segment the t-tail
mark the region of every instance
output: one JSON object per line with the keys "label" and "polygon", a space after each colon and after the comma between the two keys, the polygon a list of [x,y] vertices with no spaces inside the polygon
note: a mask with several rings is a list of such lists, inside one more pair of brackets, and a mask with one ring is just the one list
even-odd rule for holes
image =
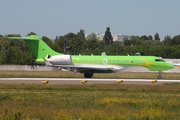
{"label": "t-tail", "polygon": [[47,45],[42,39],[35,35],[30,35],[32,36],[22,37],[9,37],[7,38],[14,39],[20,39],[24,40],[29,48],[32,52],[36,59],[36,62],[41,62],[45,61],[42,59],[44,58],[48,55],[52,56],[56,55],[60,55],[60,53],[56,52]]}

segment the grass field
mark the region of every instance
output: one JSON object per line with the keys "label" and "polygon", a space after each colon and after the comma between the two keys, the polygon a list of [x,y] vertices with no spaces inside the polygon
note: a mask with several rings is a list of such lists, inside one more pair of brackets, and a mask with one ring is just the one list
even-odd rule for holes
{"label": "grass field", "polygon": [[33,120],[97,120],[132,120],[137,119],[143,120],[156,119],[160,120],[171,119],[176,120],[180,119],[180,113],[179,115],[180,107],[180,85],[176,83],[177,84],[153,85],[133,85],[111,84],[97,84],[89,85],[85,84],[77,85],[52,85],[30,84],[0,84],[0,107],[1,105],[0,114],[0,119],[5,120]]}
{"label": "grass field", "polygon": [[[176,120],[180,119],[180,83],[175,83],[160,85],[156,84],[146,85],[108,84],[71,84],[46,85],[38,84],[5,83],[0,85],[0,120],[153,120],[171,120],[169,119]],[[83,76],[82,74],[69,72],[51,71],[46,72],[34,71],[0,71],[0,77],[74,77],[78,78]],[[158,73],[120,73],[116,74],[95,74],[94,77],[97,78],[156,78]],[[180,74],[164,73],[162,78],[171,79],[180,79]]]}

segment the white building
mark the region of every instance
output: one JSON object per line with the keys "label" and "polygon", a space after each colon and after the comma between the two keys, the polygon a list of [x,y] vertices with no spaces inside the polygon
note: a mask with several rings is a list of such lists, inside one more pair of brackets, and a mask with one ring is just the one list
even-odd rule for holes
{"label": "white building", "polygon": [[[114,41],[122,42],[125,36],[122,34],[117,34],[119,35],[112,34],[113,40]],[[94,33],[98,39],[99,40],[103,40],[104,34]],[[87,38],[88,35],[92,34],[91,32],[90,34],[86,34],[85,37]]]}
{"label": "white building", "polygon": [[112,38],[113,36],[113,41],[115,41],[122,42],[124,37],[123,38],[123,34],[114,35],[113,33]]}

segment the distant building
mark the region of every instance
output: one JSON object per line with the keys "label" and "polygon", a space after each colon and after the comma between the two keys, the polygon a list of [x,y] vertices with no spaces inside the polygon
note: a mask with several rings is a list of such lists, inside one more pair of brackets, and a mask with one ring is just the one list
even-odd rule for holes
{"label": "distant building", "polygon": [[104,34],[95,33],[97,38],[99,39],[97,40],[103,40]]}
{"label": "distant building", "polygon": [[[121,34],[115,35],[116,34],[112,34],[113,40],[114,41],[123,42],[123,39],[127,38],[125,39],[130,39],[130,36]],[[98,39],[99,40],[103,40],[104,34],[95,33],[95,34]],[[86,34],[85,37],[86,39],[87,37],[87,36],[91,34],[90,32],[90,34]]]}
{"label": "distant building", "polygon": [[113,35],[113,41],[115,41],[122,42],[124,37],[123,38],[123,34],[119,34],[117,35]]}
{"label": "distant building", "polygon": [[[104,34],[94,33],[96,36],[98,40],[103,40]],[[86,33],[85,38],[86,38],[91,34],[94,32],[87,34]]]}

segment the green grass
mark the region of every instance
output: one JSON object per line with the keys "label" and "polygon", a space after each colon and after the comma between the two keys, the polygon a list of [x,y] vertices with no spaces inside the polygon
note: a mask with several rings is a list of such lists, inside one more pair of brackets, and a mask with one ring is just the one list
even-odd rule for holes
{"label": "green grass", "polygon": [[[56,70],[52,71],[0,71],[0,76],[1,78],[6,77],[24,77],[33,78],[37,77],[50,78],[83,78],[83,74],[79,73],[67,72],[65,71]],[[157,79],[158,73],[159,72],[147,72],[149,73],[143,72],[123,72],[121,73],[115,73],[101,74],[95,73],[93,76],[93,78],[142,78]],[[180,74],[178,73],[162,73],[162,78],[165,79],[180,79]]]}
{"label": "green grass", "polygon": [[5,120],[21,120],[19,119],[26,120],[36,119],[41,120],[57,120],[61,119],[66,120],[72,120],[76,119],[87,120],[121,120],[129,119],[133,120],[136,119],[141,120],[156,119],[160,120],[169,119],[180,119],[179,110],[180,112],[180,94],[180,84],[150,85],[136,85],[114,84],[96,84],[90,85],[86,84],[76,85],[57,85],[25,84],[21,85],[15,84],[0,84],[0,119]]}
{"label": "green grass", "polygon": [[[77,119],[86,120],[123,120],[127,119],[132,120],[141,120],[156,119],[160,120],[169,119],[180,119],[180,113],[179,115],[180,107],[180,83],[166,83],[162,85],[155,84],[149,85],[137,85],[115,84],[83,84],[79,85],[75,84],[70,85],[70,84],[47,85],[37,84],[20,84],[4,83],[0,85],[0,120],[60,120],[58,119],[67,120],[79,120]],[[84,74],[68,72],[60,71],[0,71],[0,77],[31,77],[64,78],[68,77],[73,78],[82,78]],[[97,78],[149,78],[156,79],[158,74],[153,72],[151,73],[136,73],[124,72],[126,73],[104,74],[96,74],[92,77]],[[180,75],[175,73],[163,73],[163,78],[168,79],[180,79]]]}

